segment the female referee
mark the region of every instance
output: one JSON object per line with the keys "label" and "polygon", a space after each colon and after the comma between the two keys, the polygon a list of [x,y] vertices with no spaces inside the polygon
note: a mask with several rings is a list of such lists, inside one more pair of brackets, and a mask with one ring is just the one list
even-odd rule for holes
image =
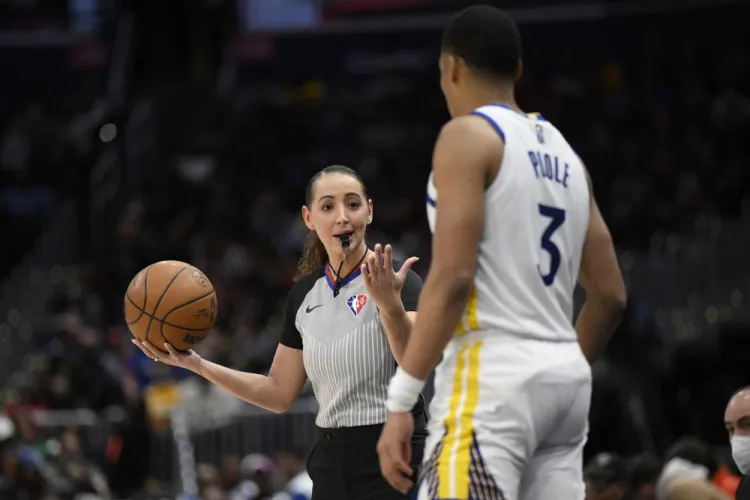
{"label": "female referee", "polygon": [[[308,458],[308,471],[313,481],[313,500],[386,500],[411,498],[391,488],[381,475],[376,447],[387,413],[385,404],[388,384],[405,347],[415,317],[422,281],[409,267],[418,259],[413,257],[405,261],[398,271],[394,270],[391,247],[369,249],[365,242],[366,229],[373,217],[373,202],[368,199],[363,181],[355,171],[343,166],[329,166],[313,176],[308,185],[302,214],[310,233],[299,266],[299,277],[288,294],[282,335],[268,376],[236,371],[205,360],[195,353],[181,354],[167,345],[168,356],[146,343],[134,342],[152,359],[191,370],[247,402],[278,413],[284,412],[298,396],[307,378],[311,380],[319,408],[315,423],[319,430],[319,438]],[[414,476],[423,456],[426,419],[423,398],[413,409],[416,433],[411,443],[411,471]]]}

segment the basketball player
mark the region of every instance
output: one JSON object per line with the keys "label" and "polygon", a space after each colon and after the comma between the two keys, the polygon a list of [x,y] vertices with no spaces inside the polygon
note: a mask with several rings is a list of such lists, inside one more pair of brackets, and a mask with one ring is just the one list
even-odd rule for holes
{"label": "basketball player", "polygon": [[[445,30],[440,58],[441,86],[452,118],[437,137],[428,189],[428,218],[433,234],[433,258],[419,304],[417,317],[400,366],[390,383],[387,404],[389,414],[378,447],[382,473],[397,490],[409,489],[408,445],[412,427],[410,411],[431,370],[443,355],[436,372],[429,434],[418,499],[583,499],[582,451],[586,438],[591,386],[590,364],[615,328],[625,306],[626,292],[609,232],[596,205],[584,165],[560,132],[540,116],[524,114],[514,101],[514,82],[521,76],[521,40],[516,26],[505,13],[489,6],[473,6],[459,13]],[[588,295],[574,329],[572,322],[574,289],[578,280]]]}

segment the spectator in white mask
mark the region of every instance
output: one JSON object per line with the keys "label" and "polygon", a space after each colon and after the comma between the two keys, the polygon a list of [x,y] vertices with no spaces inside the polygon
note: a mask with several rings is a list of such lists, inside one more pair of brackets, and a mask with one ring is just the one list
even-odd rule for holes
{"label": "spectator in white mask", "polygon": [[736,493],[735,500],[750,500],[750,457],[750,387],[745,387],[734,394],[729,401],[725,413],[725,426],[729,435],[733,459],[742,475],[742,479]]}

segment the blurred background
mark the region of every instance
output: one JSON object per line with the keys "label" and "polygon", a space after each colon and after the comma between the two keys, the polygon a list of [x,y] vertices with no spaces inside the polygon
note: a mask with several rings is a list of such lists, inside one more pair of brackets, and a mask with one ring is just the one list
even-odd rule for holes
{"label": "blurred background", "polygon": [[[185,260],[207,272],[216,287],[221,307],[216,331],[200,348],[200,355],[235,368],[262,373],[268,369],[279,336],[280,314],[306,232],[299,215],[308,177],[329,163],[347,164],[362,173],[377,210],[369,242],[392,243],[400,256],[420,255],[416,270],[424,276],[429,264],[430,238],[425,216],[424,193],[435,136],[448,117],[438,84],[437,60],[441,30],[453,11],[476,2],[418,0],[0,0],[0,211],[3,257],[0,266],[0,499],[166,498],[249,499],[292,498],[289,483],[304,476],[305,457],[313,439],[315,404],[309,390],[286,415],[276,416],[247,406],[192,375],[151,362],[132,346],[122,315],[122,298],[130,278],[149,263],[165,259]],[[747,2],[711,0],[592,1],[508,0],[500,4],[519,22],[525,46],[525,73],[516,95],[523,110],[540,112],[563,132],[589,167],[601,209],[613,233],[630,294],[628,315],[594,369],[595,383],[586,456],[588,480],[600,498],[648,499],[665,458],[698,448],[716,478],[735,474],[723,425],[724,407],[733,390],[750,383],[750,43]]]}

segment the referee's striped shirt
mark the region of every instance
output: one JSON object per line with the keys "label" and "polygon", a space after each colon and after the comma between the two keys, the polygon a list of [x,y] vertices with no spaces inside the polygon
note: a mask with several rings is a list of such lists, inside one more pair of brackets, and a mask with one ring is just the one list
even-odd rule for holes
{"label": "referee's striped shirt", "polygon": [[[303,350],[304,367],[313,387],[320,408],[315,422],[319,428],[333,428],[363,426],[384,423],[387,415],[385,404],[388,385],[396,366],[377,307],[368,297],[359,267],[346,277],[337,297],[332,296],[335,279],[328,265],[295,283],[288,294],[281,343],[290,348]],[[417,274],[410,270],[404,285],[401,296],[406,311],[416,311],[422,281]],[[423,401],[421,397],[415,411],[423,410]],[[402,263],[393,264],[398,269]]]}

